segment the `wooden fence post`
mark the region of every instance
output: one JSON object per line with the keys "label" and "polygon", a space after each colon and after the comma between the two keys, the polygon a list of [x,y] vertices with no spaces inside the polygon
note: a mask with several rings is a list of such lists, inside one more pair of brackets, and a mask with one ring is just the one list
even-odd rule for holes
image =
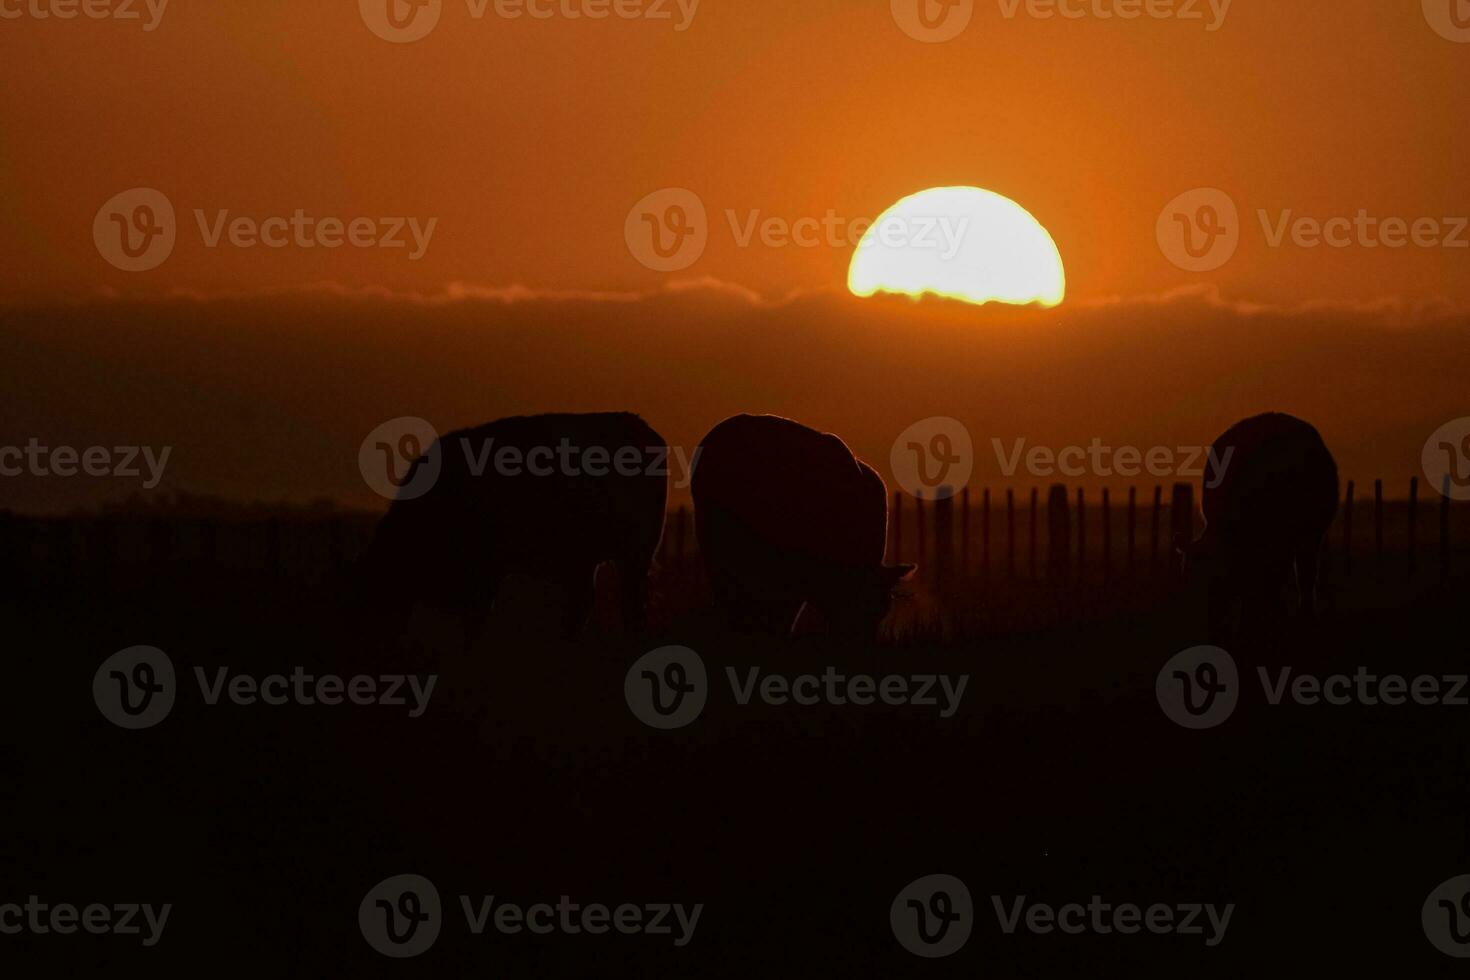
{"label": "wooden fence post", "polygon": [[1410,579],[1417,573],[1417,539],[1418,499],[1419,479],[1415,477],[1411,479],[1410,488],[1408,520],[1408,556],[1407,565]]}
{"label": "wooden fence post", "polygon": [[1136,534],[1137,487],[1130,487],[1128,497],[1127,528],[1127,556],[1126,563],[1127,575],[1131,578],[1135,572]]}
{"label": "wooden fence post", "polygon": [[[120,519],[99,514],[95,519],[81,523],[81,556],[68,571],[67,581],[86,576],[92,577],[106,588],[111,588],[118,582],[127,580],[121,569],[121,551],[119,544],[121,525]],[[74,544],[70,521],[62,520],[57,527],[65,529],[66,549],[70,557]]]}
{"label": "wooden fence post", "polygon": [[1383,481],[1379,478],[1375,483],[1375,563],[1378,571],[1381,575],[1384,560],[1384,516]]}
{"label": "wooden fence post", "polygon": [[13,598],[30,567],[30,557],[27,550],[23,551],[21,545],[24,539],[20,522],[10,511],[0,511],[0,590],[5,594],[0,597],[0,603]]}
{"label": "wooden fence post", "polygon": [[285,563],[284,530],[281,518],[273,517],[266,520],[264,528],[266,545],[265,570],[271,575],[278,578],[285,578]]}
{"label": "wooden fence post", "polygon": [[903,562],[903,493],[895,490],[893,504],[893,548],[891,560],[895,564]]}
{"label": "wooden fence post", "polygon": [[928,578],[926,519],[926,500],[921,491],[916,497],[915,509],[916,517],[916,535],[918,576],[922,578]]}
{"label": "wooden fence post", "polygon": [[[1182,541],[1187,543],[1193,540],[1194,513],[1194,498],[1193,483],[1176,483],[1173,488],[1171,511],[1171,541]],[[1177,577],[1183,572],[1183,563],[1174,562]]]}
{"label": "wooden fence post", "polygon": [[148,521],[147,564],[155,574],[166,574],[177,557],[178,543],[173,522],[163,518],[156,518]]}
{"label": "wooden fence post", "polygon": [[1110,582],[1111,576],[1111,525],[1110,490],[1105,487],[1102,492],[1101,511],[1102,539],[1102,573],[1104,583]]}
{"label": "wooden fence post", "polygon": [[951,560],[953,555],[954,499],[950,488],[941,486],[934,504],[934,562],[935,580],[942,585],[948,581]]}
{"label": "wooden fence post", "polygon": [[1157,575],[1159,563],[1159,542],[1162,507],[1162,487],[1157,485],[1154,489],[1151,519],[1150,568]]}
{"label": "wooden fence post", "polygon": [[1087,528],[1085,494],[1083,488],[1078,488],[1076,492],[1077,528],[1077,539],[1076,578],[1079,585],[1085,580],[1087,561]]}
{"label": "wooden fence post", "polygon": [[674,552],[673,563],[675,568],[682,571],[684,564],[684,559],[686,539],[686,527],[688,515],[687,507],[681,504],[676,511],[675,518]]}
{"label": "wooden fence post", "polygon": [[1007,532],[1006,559],[1007,579],[1013,582],[1016,577],[1016,563],[1015,559],[1016,549],[1015,497],[1013,488],[1008,488],[1006,492]]}
{"label": "wooden fence post", "polygon": [[1070,579],[1070,514],[1068,496],[1065,485],[1055,485],[1050,488],[1048,503],[1048,552],[1047,571],[1048,579],[1055,585],[1063,584]]}
{"label": "wooden fence post", "polygon": [[1451,480],[1447,474],[1443,480],[1441,489],[1440,514],[1440,575],[1442,584],[1448,583],[1450,576],[1451,554],[1451,528],[1450,524]]}
{"label": "wooden fence post", "polygon": [[1355,484],[1352,480],[1347,485],[1343,527],[1344,568],[1346,576],[1351,577],[1353,568],[1353,523],[1355,495]]}
{"label": "wooden fence post", "polygon": [[985,488],[982,493],[981,528],[982,537],[981,564],[980,576],[982,581],[988,581],[991,568],[991,557],[992,553],[991,538],[991,492],[989,488]]}
{"label": "wooden fence post", "polygon": [[971,504],[970,491],[968,485],[962,490],[961,499],[961,547],[959,577],[963,580],[969,577],[971,568],[970,559],[970,538]]}
{"label": "wooden fence post", "polygon": [[1028,570],[1032,581],[1039,579],[1039,571],[1037,563],[1038,537],[1039,490],[1033,486],[1030,492],[1029,534],[1028,551]]}

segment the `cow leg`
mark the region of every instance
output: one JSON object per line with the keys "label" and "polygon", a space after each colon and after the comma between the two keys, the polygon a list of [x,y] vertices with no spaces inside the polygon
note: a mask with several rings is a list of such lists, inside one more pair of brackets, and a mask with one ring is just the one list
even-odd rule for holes
{"label": "cow leg", "polygon": [[785,636],[791,633],[803,604],[800,600],[757,598],[748,596],[728,597],[723,602],[730,628],[734,631],[742,633],[757,632]]}
{"label": "cow leg", "polygon": [[565,597],[562,625],[563,639],[576,639],[586,627],[595,601],[595,576],[597,563],[575,565],[561,574],[560,581]]}
{"label": "cow leg", "polygon": [[1316,598],[1320,569],[1320,542],[1299,545],[1296,554],[1296,568],[1300,603],[1299,607],[1300,615],[1309,620],[1314,619],[1316,615]]}
{"label": "cow leg", "polygon": [[1208,638],[1211,644],[1219,646],[1228,645],[1233,638],[1233,609],[1235,597],[1232,592],[1222,581],[1212,581],[1207,585],[1206,608]]}
{"label": "cow leg", "polygon": [[711,597],[717,607],[724,615],[727,627],[732,631],[741,632],[749,630],[753,602],[747,593],[734,576],[722,567],[709,563],[706,568]]}
{"label": "cow leg", "polygon": [[1242,629],[1256,639],[1273,636],[1286,617],[1287,607],[1283,592],[1285,584],[1291,580],[1292,562],[1289,557],[1282,560],[1263,561],[1258,568],[1257,573],[1246,587],[1242,611]]}
{"label": "cow leg", "polygon": [[651,555],[634,557],[619,564],[622,621],[625,632],[631,634],[641,634],[646,631],[648,619],[649,584],[652,559]]}
{"label": "cow leg", "polygon": [[758,625],[763,631],[780,636],[787,636],[793,633],[797,619],[804,605],[803,600],[779,599],[766,599],[757,604]]}
{"label": "cow leg", "polygon": [[485,591],[474,596],[466,605],[461,614],[464,637],[464,652],[471,652],[491,614],[499,584],[499,579],[495,577]]}

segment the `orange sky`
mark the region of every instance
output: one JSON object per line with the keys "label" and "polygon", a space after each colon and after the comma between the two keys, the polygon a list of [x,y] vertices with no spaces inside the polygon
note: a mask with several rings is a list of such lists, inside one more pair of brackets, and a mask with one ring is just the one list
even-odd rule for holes
{"label": "orange sky", "polygon": [[[1227,298],[1285,303],[1398,297],[1470,303],[1470,248],[1268,247],[1256,213],[1415,219],[1470,214],[1470,128],[1463,124],[1463,94],[1470,90],[1470,46],[1440,37],[1418,0],[1235,0],[1217,31],[1207,1],[1197,3],[1204,19],[1038,19],[1002,0],[977,0],[969,28],[947,43],[921,44],[900,30],[886,0],[702,0],[687,27],[674,0],[670,19],[512,19],[472,16],[465,0],[445,0],[438,26],[420,42],[393,45],[372,34],[352,0],[171,0],[152,32],[138,21],[37,19],[29,11],[53,0],[0,0],[0,51],[1,300],[280,287],[324,281],[434,293],[451,282],[557,290],[647,289],[668,278],[635,262],[622,236],[629,208],[650,191],[680,185],[697,193],[711,216],[709,247],[681,277],[710,276],[770,295],[842,283],[850,248],[739,246],[726,216],[868,218],[921,187],[965,183],[997,190],[1026,206],[1054,235],[1068,269],[1069,301],[1155,293],[1187,283],[1214,283]],[[298,208],[315,217],[439,219],[424,257],[411,262],[405,249],[205,248],[192,213],[287,217]],[[1214,272],[1187,273],[1168,262],[1154,238],[1159,211],[1177,194],[1202,186],[1222,188],[1241,208],[1242,242],[1234,259]],[[178,243],[166,263],[150,272],[125,273],[106,264],[92,243],[92,218],[112,195],[138,185],[160,189],[178,210]],[[1115,9],[1129,0],[1070,0],[1079,9]]]}

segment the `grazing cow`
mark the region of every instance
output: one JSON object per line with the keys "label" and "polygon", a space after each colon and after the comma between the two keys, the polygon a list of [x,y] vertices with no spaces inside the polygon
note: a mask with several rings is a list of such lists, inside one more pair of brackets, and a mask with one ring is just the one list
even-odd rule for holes
{"label": "grazing cow", "polygon": [[895,584],[914,570],[912,565],[884,566],[887,531],[887,490],[880,475],[856,457],[840,439],[781,417],[741,415],[722,421],[702,441],[692,483],[696,532],[714,596],[738,630],[757,628],[789,634],[806,602],[821,610],[833,633],[871,639],[891,603]]}
{"label": "grazing cow", "polygon": [[[597,567],[608,560],[618,563],[624,626],[638,632],[645,624],[648,574],[661,538],[667,499],[667,448],[664,439],[635,414],[558,414],[507,418],[438,439],[439,475],[423,496],[396,499],[378,526],[365,560],[370,593],[405,614],[417,600],[460,617],[471,644],[486,620],[500,581],[509,574],[524,574],[559,583],[566,595],[562,632],[572,638],[586,625],[594,600],[594,578]],[[412,486],[418,468],[429,464],[431,452],[414,463],[401,485]]]}
{"label": "grazing cow", "polygon": [[1338,509],[1339,480],[1335,460],[1313,425],[1288,415],[1270,412],[1232,425],[1210,449],[1224,473],[1215,486],[1205,484],[1202,505],[1207,527],[1185,556],[1191,577],[1207,589],[1210,638],[1226,639],[1235,601],[1241,602],[1240,625],[1258,623],[1280,615],[1283,592],[1295,573],[1302,616],[1314,617],[1321,547]]}

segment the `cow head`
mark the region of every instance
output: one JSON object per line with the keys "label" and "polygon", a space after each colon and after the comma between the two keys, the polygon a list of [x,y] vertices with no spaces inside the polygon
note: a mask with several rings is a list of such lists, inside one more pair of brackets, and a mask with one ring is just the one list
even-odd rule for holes
{"label": "cow head", "polygon": [[846,577],[845,588],[836,601],[827,604],[824,610],[834,634],[870,641],[876,633],[879,624],[891,609],[898,583],[910,576],[916,569],[916,565],[905,563],[896,565],[881,565],[852,569]]}

